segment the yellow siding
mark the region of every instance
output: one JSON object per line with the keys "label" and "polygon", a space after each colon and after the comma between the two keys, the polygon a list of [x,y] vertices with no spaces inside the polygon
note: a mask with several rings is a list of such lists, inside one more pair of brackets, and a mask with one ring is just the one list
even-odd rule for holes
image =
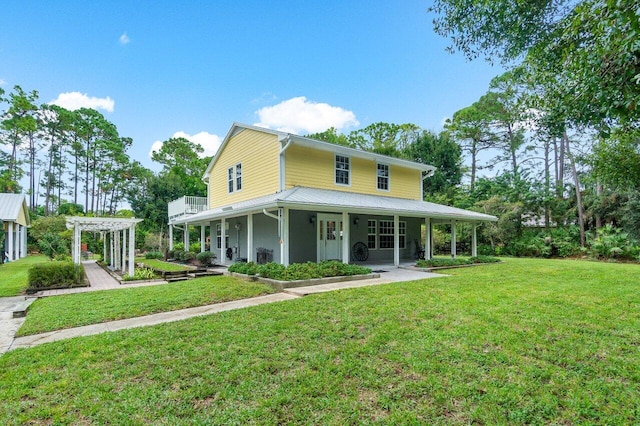
{"label": "yellow siding", "polygon": [[25,210],[24,208],[21,208],[16,222],[17,223],[23,226],[27,226],[27,220]]}
{"label": "yellow siding", "polygon": [[420,200],[421,171],[395,166],[390,166],[390,191],[382,191],[377,189],[377,180],[376,176],[377,164],[375,160],[371,160],[351,157],[351,186],[335,185],[335,157],[334,153],[293,145],[286,151],[285,172],[285,188],[289,189],[295,186],[301,186],[368,194]]}
{"label": "yellow siding", "polygon": [[[210,208],[214,208],[250,199],[277,192],[279,188],[279,159],[280,145],[277,136],[248,129],[245,129],[230,138],[220,155],[209,176],[210,184]],[[242,190],[228,194],[227,169],[242,162]]]}

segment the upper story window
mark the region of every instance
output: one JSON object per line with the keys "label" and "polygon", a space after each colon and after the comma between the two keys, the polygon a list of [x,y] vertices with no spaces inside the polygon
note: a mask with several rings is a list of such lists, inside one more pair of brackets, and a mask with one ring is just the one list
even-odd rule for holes
{"label": "upper story window", "polygon": [[335,183],[341,185],[350,185],[350,158],[345,156],[337,155],[335,157]]}
{"label": "upper story window", "polygon": [[232,194],[234,191],[240,191],[242,188],[242,165],[243,164],[239,163],[236,165],[228,168],[228,192]]}
{"label": "upper story window", "polygon": [[377,163],[377,189],[387,191],[389,190],[389,165],[385,164]]}

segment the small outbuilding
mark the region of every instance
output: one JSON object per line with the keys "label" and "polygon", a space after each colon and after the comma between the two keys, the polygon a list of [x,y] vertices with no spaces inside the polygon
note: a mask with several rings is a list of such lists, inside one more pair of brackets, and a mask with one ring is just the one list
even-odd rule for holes
{"label": "small outbuilding", "polygon": [[30,225],[30,220],[26,195],[22,194],[4,193],[0,193],[0,220],[5,234],[3,251],[2,255],[10,261],[16,260],[27,256],[27,229]]}

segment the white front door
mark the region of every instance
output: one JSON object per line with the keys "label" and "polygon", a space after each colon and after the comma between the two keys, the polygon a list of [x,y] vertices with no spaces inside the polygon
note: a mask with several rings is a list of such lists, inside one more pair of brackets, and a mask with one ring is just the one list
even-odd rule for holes
{"label": "white front door", "polygon": [[318,239],[317,243],[318,251],[318,261],[329,260],[341,260],[342,234],[342,215],[318,214]]}

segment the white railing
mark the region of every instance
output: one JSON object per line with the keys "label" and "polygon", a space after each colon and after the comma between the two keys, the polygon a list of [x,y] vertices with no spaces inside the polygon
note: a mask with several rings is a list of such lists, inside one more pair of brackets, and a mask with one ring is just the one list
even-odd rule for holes
{"label": "white railing", "polygon": [[206,197],[185,196],[168,203],[168,210],[169,222],[170,222],[181,217],[198,213],[208,209]]}

